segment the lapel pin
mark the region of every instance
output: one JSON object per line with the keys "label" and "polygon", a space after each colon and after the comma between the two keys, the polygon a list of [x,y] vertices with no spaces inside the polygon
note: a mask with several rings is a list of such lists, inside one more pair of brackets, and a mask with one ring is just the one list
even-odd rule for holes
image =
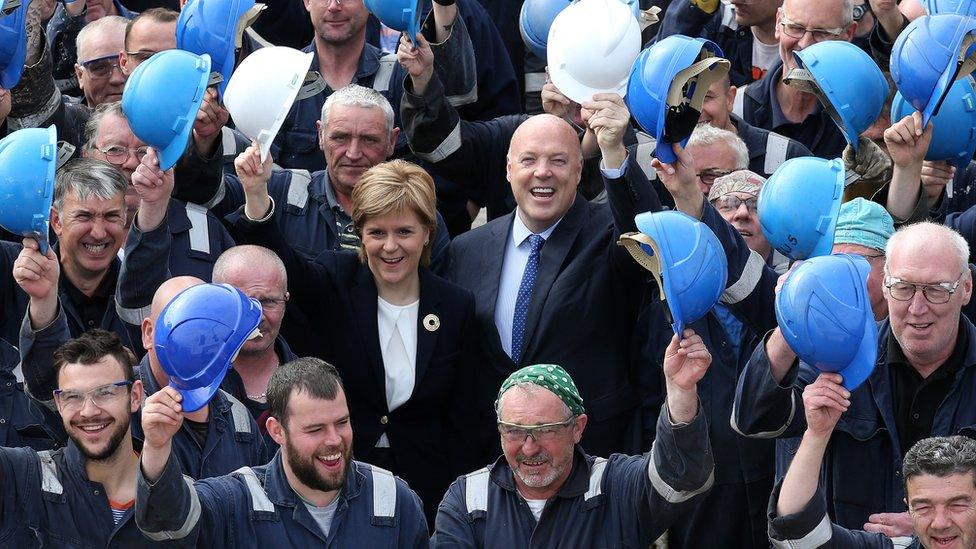
{"label": "lapel pin", "polygon": [[440,326],[440,321],[437,315],[433,314],[429,314],[424,317],[423,321],[423,325],[426,330],[430,332],[434,332],[438,330]]}

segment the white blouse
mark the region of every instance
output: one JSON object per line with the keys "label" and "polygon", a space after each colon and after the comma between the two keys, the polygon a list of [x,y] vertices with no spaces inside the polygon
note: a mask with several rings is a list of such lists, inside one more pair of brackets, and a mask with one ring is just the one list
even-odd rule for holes
{"label": "white blouse", "polygon": [[[393,305],[378,296],[377,301],[379,342],[385,371],[385,389],[388,408],[391,412],[406,402],[411,396],[416,380],[417,333],[418,328],[419,300],[407,305],[401,306]],[[389,447],[389,442],[385,432],[378,442],[376,447]]]}

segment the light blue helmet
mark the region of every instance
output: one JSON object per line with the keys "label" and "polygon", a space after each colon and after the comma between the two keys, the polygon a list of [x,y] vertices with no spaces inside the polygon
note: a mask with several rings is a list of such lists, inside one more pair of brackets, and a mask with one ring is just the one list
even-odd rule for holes
{"label": "light blue helmet", "polygon": [[857,150],[859,136],[875,122],[883,108],[889,89],[886,79],[875,62],[863,49],[849,42],[832,40],[817,43],[793,53],[799,69],[787,76],[792,77],[805,70],[812,79],[813,91],[852,147]]}
{"label": "light blue helmet", "polygon": [[[10,12],[0,18],[0,88],[11,89],[18,83],[23,70],[26,54],[27,37],[26,32],[26,12],[29,1],[23,0],[22,3],[16,1],[17,6]],[[4,2],[4,10],[11,8],[8,2]]]}
{"label": "light blue helmet", "polygon": [[788,344],[801,360],[819,371],[839,373],[843,376],[843,386],[852,392],[871,375],[877,358],[878,332],[867,288],[870,265],[863,257],[845,254],[837,254],[812,258],[804,262],[789,274],[775,300],[775,311],[780,330]]}
{"label": "light blue helmet", "polygon": [[411,42],[415,41],[421,27],[421,20],[424,10],[423,0],[364,0],[365,7],[386,26],[397,31],[406,33]]}
{"label": "light blue helmet", "polygon": [[186,149],[197,114],[203,101],[210,75],[211,59],[205,54],[200,56],[186,51],[174,49],[159,52],[137,66],[126,82],[123,92],[122,107],[133,133],[141,140],[159,150],[159,168],[166,171],[175,165]]}
{"label": "light blue helmet", "polygon": [[262,313],[260,303],[229,284],[199,284],[182,290],[167,304],[159,315],[154,327],[154,344],[156,356],[169,379],[169,384],[178,390],[183,397],[182,406],[185,411],[192,412],[202,408],[216,392],[237,354],[260,324]]}
{"label": "light blue helmet", "polygon": [[224,77],[218,88],[222,96],[235,68],[238,33],[238,22],[255,4],[255,0],[190,0],[180,12],[176,30],[176,48],[200,55],[208,54],[212,60],[215,69]]}
{"label": "light blue helmet", "polygon": [[934,15],[946,13],[957,13],[972,16],[976,16],[976,3],[972,0],[922,0],[922,4],[928,15]]}
{"label": "light blue helmet", "polygon": [[547,60],[547,42],[550,28],[557,15],[572,3],[568,0],[525,0],[522,4],[519,20],[519,27],[521,36],[526,47],[537,57],[543,61]]}
{"label": "light blue helmet", "polygon": [[620,242],[641,266],[650,271],[658,283],[662,297],[667,304],[674,332],[681,338],[685,327],[703,317],[715,306],[725,289],[727,278],[727,261],[725,253],[717,237],[707,226],[685,214],[675,211],[644,212],[635,217],[635,222],[640,232],[623,235]]}
{"label": "light blue helmet", "polygon": [[923,126],[927,126],[930,119],[938,110],[953,81],[971,73],[976,66],[976,48],[971,47],[971,40],[976,30],[976,18],[953,13],[920,17],[911,22],[899,35],[894,44],[890,58],[890,73],[899,91],[911,106],[922,113]]}
{"label": "light blue helmet", "polygon": [[814,157],[799,157],[788,160],[779,166],[762,187],[758,199],[758,214],[762,230],[768,241],[776,250],[792,259],[803,259],[830,254],[833,246],[834,233],[844,191],[845,173],[841,159],[828,160]]}
{"label": "light blue helmet", "polygon": [[26,237],[34,238],[38,241],[41,253],[46,253],[49,230],[49,220],[54,191],[55,175],[58,157],[56,129],[53,125],[47,128],[32,128],[17,130],[0,140],[0,224],[10,232]]}
{"label": "light blue helmet", "polygon": [[[926,160],[937,161],[949,161],[958,167],[963,167],[971,161],[976,153],[976,83],[971,76],[965,76],[953,83],[937,114],[932,117],[933,126],[931,143],[925,157]],[[911,114],[914,110],[898,92],[895,96],[891,108],[891,121],[897,121]]]}
{"label": "light blue helmet", "polygon": [[672,163],[677,159],[671,146],[677,142],[684,146],[698,122],[705,94],[712,83],[727,75],[730,63],[722,58],[724,54],[717,44],[702,38],[692,38],[681,35],[673,35],[657,42],[640,53],[633,65],[625,99],[628,109],[641,127],[657,140],[655,155],[661,162]]}

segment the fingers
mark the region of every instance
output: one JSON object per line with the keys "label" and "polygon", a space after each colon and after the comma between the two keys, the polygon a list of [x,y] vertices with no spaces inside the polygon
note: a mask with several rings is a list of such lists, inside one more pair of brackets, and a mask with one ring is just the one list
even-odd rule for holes
{"label": "fingers", "polygon": [[562,94],[554,84],[548,81],[543,87],[541,91],[541,97],[543,101],[550,101],[558,103],[565,106],[569,106],[572,102],[569,98]]}
{"label": "fingers", "polygon": [[879,533],[889,537],[896,537],[896,532],[893,527],[869,522],[864,524],[863,530],[874,533]]}

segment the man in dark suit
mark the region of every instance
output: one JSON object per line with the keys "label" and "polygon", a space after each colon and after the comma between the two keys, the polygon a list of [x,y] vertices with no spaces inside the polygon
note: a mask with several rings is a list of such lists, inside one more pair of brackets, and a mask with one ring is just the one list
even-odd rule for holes
{"label": "man in dark suit", "polygon": [[635,321],[647,275],[616,243],[621,232],[635,231],[634,217],[637,212],[661,209],[659,200],[633,159],[629,159],[622,140],[630,116],[621,98],[615,94],[597,94],[582,105],[589,138],[597,139],[603,158],[601,166],[609,203],[589,203],[577,193],[583,164],[578,133],[566,121],[548,114],[531,117],[520,125],[511,139],[505,171],[518,207],[515,211],[461,236],[452,243],[449,278],[474,293],[485,353],[499,379],[526,364],[547,363],[562,364],[576,381],[591,410],[591,423],[582,444],[598,455],[638,451],[639,431],[638,401],[629,353]]}

